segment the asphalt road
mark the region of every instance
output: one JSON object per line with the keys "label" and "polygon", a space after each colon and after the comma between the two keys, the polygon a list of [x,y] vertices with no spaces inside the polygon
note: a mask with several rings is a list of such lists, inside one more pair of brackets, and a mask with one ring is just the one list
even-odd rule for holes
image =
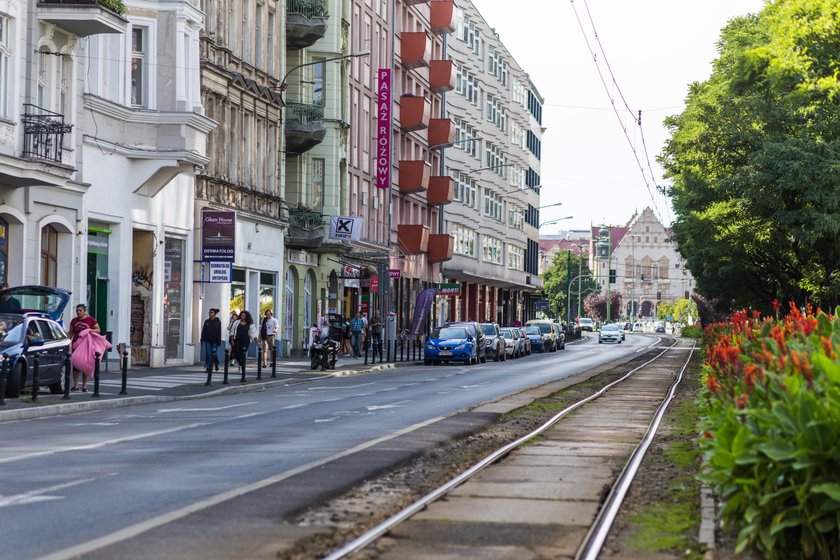
{"label": "asphalt road", "polygon": [[0,558],[138,557],[208,557],[196,550],[196,543],[224,539],[221,522],[256,540],[282,517],[326,497],[432,443],[469,430],[472,423],[490,420],[452,414],[518,391],[575,374],[634,353],[655,342],[654,338],[629,336],[623,345],[598,345],[595,337],[552,354],[537,354],[522,359],[476,365],[416,366],[341,378],[335,378],[212,399],[108,410],[3,424],[0,452],[0,515],[3,537]]}

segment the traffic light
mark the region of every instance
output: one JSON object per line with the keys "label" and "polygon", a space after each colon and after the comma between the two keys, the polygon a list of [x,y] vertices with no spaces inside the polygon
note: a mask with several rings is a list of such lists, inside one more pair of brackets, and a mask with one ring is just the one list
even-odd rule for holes
{"label": "traffic light", "polygon": [[611,284],[615,284],[616,282],[616,269],[610,269],[609,272],[609,283]]}
{"label": "traffic light", "polygon": [[661,299],[661,291],[657,291],[657,301],[660,301]]}

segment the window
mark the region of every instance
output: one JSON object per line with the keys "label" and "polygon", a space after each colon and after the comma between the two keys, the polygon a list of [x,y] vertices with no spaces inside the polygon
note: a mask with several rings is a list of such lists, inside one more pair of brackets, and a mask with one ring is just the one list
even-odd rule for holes
{"label": "window", "polygon": [[455,138],[456,146],[476,158],[478,148],[477,147],[478,141],[477,130],[462,119],[458,117],[454,117],[455,133],[456,131]]}
{"label": "window", "polygon": [[538,160],[541,159],[541,142],[531,130],[527,130],[527,147]]}
{"label": "window", "polygon": [[479,83],[477,77],[462,66],[457,66],[456,79],[456,91],[461,94],[474,105],[478,105],[479,99]]}
{"label": "window", "polygon": [[10,116],[9,107],[10,101],[11,83],[9,79],[10,70],[9,69],[12,56],[10,31],[11,21],[8,17],[0,15],[0,118],[4,118],[8,119]]}
{"label": "window", "polygon": [[488,72],[496,77],[500,81],[502,85],[507,85],[508,73],[507,64],[504,62],[501,54],[494,50],[490,52],[488,59]]}
{"label": "window", "polygon": [[38,52],[38,65],[37,88],[37,105],[42,108],[47,108],[48,98],[48,87],[47,87],[49,71],[47,57],[49,52],[49,48],[43,45]]}
{"label": "window", "polygon": [[507,245],[507,269],[524,270],[524,249],[520,247],[512,245]]}
{"label": "window", "polygon": [[476,256],[475,249],[476,231],[470,228],[457,224],[450,224],[450,231],[454,238],[454,253],[472,257]]}
{"label": "window", "polygon": [[485,166],[501,177],[507,177],[507,166],[506,159],[500,147],[497,146],[487,141],[485,150],[486,158]]}
{"label": "window", "polygon": [[321,58],[319,63],[313,66],[313,104],[325,107],[325,80],[326,82],[325,73],[326,64]]}
{"label": "window", "polygon": [[485,189],[484,204],[484,214],[497,220],[502,222],[502,209],[503,203],[501,194],[491,192],[487,189]]}
{"label": "window", "polygon": [[482,245],[483,261],[498,264],[502,264],[503,256],[502,242],[498,239],[485,234],[482,239]]}
{"label": "window", "polygon": [[323,199],[323,187],[325,164],[325,159],[321,158],[312,158],[312,185],[313,199],[315,206],[319,211],[323,209],[324,200]]}
{"label": "window", "polygon": [[73,76],[72,70],[73,66],[73,58],[68,52],[60,58],[59,95],[59,112],[64,115],[66,120],[72,116],[71,100]]}
{"label": "window", "polygon": [[527,95],[528,99],[528,104],[527,108],[531,114],[538,123],[542,124],[542,104],[532,92],[528,91]]}
{"label": "window", "polygon": [[456,200],[472,208],[476,207],[477,190],[476,181],[470,178],[464,173],[459,173],[456,180],[455,193],[455,200]]}
{"label": "window", "polygon": [[461,24],[460,39],[466,43],[475,54],[480,56],[481,52],[481,40],[480,33],[476,27],[475,23],[467,16],[464,16]]}
{"label": "window", "polygon": [[148,29],[141,27],[133,27],[131,35],[131,65],[130,69],[131,91],[131,105],[146,108],[148,107],[147,91],[147,63],[146,59],[147,53],[147,41]]}
{"label": "window", "polygon": [[507,122],[506,112],[499,100],[493,96],[488,94],[486,97],[486,119],[489,121],[494,123],[500,130],[505,131]]}
{"label": "window", "polygon": [[58,232],[53,226],[47,225],[41,231],[41,267],[42,275],[41,282],[44,286],[57,287],[57,260]]}
{"label": "window", "polygon": [[524,220],[525,212],[519,207],[515,205],[509,205],[508,210],[508,224],[509,226],[519,230],[523,229],[524,225]]}

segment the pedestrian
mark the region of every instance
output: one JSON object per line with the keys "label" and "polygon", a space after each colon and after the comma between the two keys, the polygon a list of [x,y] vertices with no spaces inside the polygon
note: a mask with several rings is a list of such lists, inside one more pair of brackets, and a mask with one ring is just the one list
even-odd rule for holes
{"label": "pedestrian", "polygon": [[239,316],[236,327],[233,345],[233,355],[241,367],[245,362],[245,355],[252,341],[258,343],[259,337],[259,331],[252,317],[248,311],[242,310]]}
{"label": "pedestrian", "polygon": [[273,316],[273,312],[269,309],[265,311],[260,330],[260,338],[263,349],[263,367],[268,367],[268,360],[270,356],[270,352],[275,348],[276,336],[279,330],[279,322]]}
{"label": "pedestrian", "polygon": [[235,309],[230,312],[229,322],[227,326],[228,338],[228,343],[226,359],[229,364],[234,360],[233,352],[233,346],[240,313],[239,309]]}
{"label": "pedestrian", "polygon": [[[95,318],[87,314],[86,305],[80,304],[76,306],[76,317],[71,320],[69,328],[69,332],[71,339],[71,348],[75,351],[81,341],[80,334],[84,331],[89,330],[96,333],[100,333],[100,327]],[[85,373],[74,367],[73,370],[73,384],[72,391],[78,391],[78,382],[80,373],[82,374],[82,391],[87,393],[87,385],[90,373]]]}
{"label": "pedestrian", "polygon": [[378,351],[381,361],[382,355],[382,339],[381,334],[383,323],[378,313],[375,313],[369,324],[369,335],[374,359]]}
{"label": "pedestrian", "polygon": [[342,351],[345,357],[350,357],[352,350],[351,341],[350,322],[350,318],[343,318],[342,327]]}
{"label": "pedestrian", "polygon": [[217,316],[218,311],[215,307],[208,310],[208,316],[203,325],[200,338],[200,342],[204,343],[205,357],[205,369],[206,373],[211,373],[214,366],[218,372],[218,356],[217,354],[218,348],[222,341],[222,324],[220,320]]}
{"label": "pedestrian", "polygon": [[[7,293],[4,293],[0,298],[0,312],[9,313],[16,313],[20,312],[21,304],[19,300]],[[7,290],[9,287],[8,283],[4,282],[0,284],[0,290]]]}
{"label": "pedestrian", "polygon": [[354,358],[361,358],[360,347],[360,341],[365,323],[362,318],[360,311],[358,311],[355,316],[350,322],[351,343],[353,351]]}

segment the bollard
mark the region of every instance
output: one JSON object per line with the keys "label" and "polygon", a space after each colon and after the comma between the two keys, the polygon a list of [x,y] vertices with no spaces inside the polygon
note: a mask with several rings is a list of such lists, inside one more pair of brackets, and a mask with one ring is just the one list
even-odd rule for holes
{"label": "bollard", "polygon": [[212,385],[211,381],[214,362],[214,361],[211,355],[206,358],[209,358],[210,366],[207,370],[207,377],[206,381],[204,385],[206,386],[210,386]]}
{"label": "bollard", "polygon": [[69,348],[65,354],[64,360],[64,394],[61,400],[70,400],[70,390],[71,372],[72,368],[70,358],[70,353]]}
{"label": "bollard", "polygon": [[225,352],[223,372],[223,385],[229,385],[228,376],[229,376],[230,348],[228,348]]}
{"label": "bollard", "polygon": [[39,378],[40,358],[39,354],[35,354],[33,358],[32,386],[32,402],[38,402],[39,382]]}
{"label": "bollard", "polygon": [[241,377],[240,382],[245,384],[246,380],[246,366],[247,350],[247,346],[241,350]]}
{"label": "bollard", "polygon": [[405,356],[404,351],[405,351],[404,342],[405,342],[402,338],[399,345],[400,349],[400,362],[404,361]]}
{"label": "bollard", "polygon": [[2,361],[2,366],[0,366],[0,406],[4,406],[5,404],[6,384],[9,371],[9,362],[8,355],[4,354],[0,357],[0,361]]}
{"label": "bollard", "polygon": [[100,359],[101,357],[99,351],[94,354],[95,361],[94,366],[94,391],[92,397],[96,398],[100,397]]}
{"label": "bollard", "polygon": [[391,360],[391,339],[388,339],[386,343],[386,351],[387,361],[390,362]]}
{"label": "bollard", "polygon": [[272,346],[271,353],[271,376],[272,378],[276,378],[276,345]]}
{"label": "bollard", "polygon": [[256,380],[262,380],[262,367],[264,354],[264,350],[261,344],[258,349],[257,356],[257,375]]}
{"label": "bollard", "polygon": [[129,354],[127,350],[124,350],[122,354],[121,373],[121,388],[120,395],[127,395],[127,379],[128,357]]}
{"label": "bollard", "polygon": [[369,345],[365,344],[364,351],[364,365],[367,365],[368,363],[368,353]]}

